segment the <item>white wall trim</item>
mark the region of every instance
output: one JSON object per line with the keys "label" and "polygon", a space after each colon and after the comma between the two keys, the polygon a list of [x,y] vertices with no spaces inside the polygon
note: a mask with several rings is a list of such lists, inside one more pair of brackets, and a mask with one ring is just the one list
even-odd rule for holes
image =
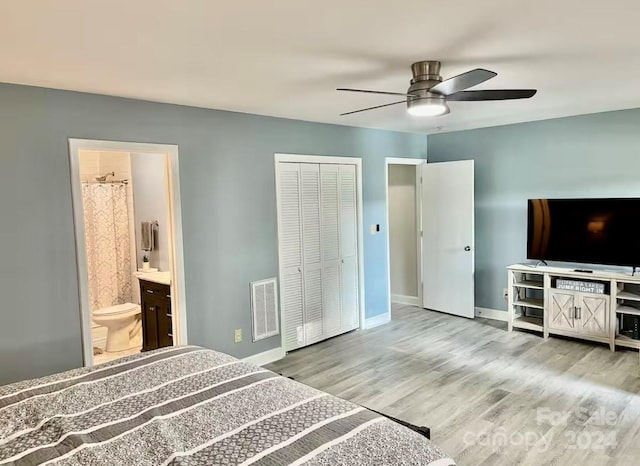
{"label": "white wall trim", "polygon": [[503,321],[507,322],[507,312],[499,310],[487,308],[479,307],[475,307],[475,317],[481,317],[494,320]]}
{"label": "white wall trim", "polygon": [[93,366],[93,352],[91,336],[92,324],[88,288],[87,263],[80,172],[79,151],[84,150],[155,153],[166,155],[168,160],[169,206],[172,219],[169,226],[170,246],[172,286],[171,299],[175,340],[174,345],[188,344],[183,241],[179,176],[178,145],[109,141],[69,138],[69,150],[73,209],[79,294],[83,358],[85,367]]}
{"label": "white wall trim", "polygon": [[370,329],[389,323],[391,320],[390,313],[383,313],[366,319],[364,326],[364,329]]}
{"label": "white wall trim", "polygon": [[427,163],[427,159],[404,158],[398,157],[385,157],[386,165],[394,164],[403,165],[421,165]]}
{"label": "white wall trim", "polygon": [[274,153],[275,163],[283,162],[298,163],[313,163],[348,164],[361,166],[362,162],[361,157],[348,157],[340,156],[318,155],[287,154],[282,153]]}
{"label": "white wall trim", "polygon": [[[390,240],[389,217],[389,165],[411,165],[418,166],[428,162],[426,159],[401,158],[396,157],[385,157],[385,210],[386,214],[385,223],[385,229],[387,236],[387,275],[388,299],[387,308],[390,321],[391,309],[391,278],[390,255]],[[421,200],[419,178],[418,170],[416,168],[416,214],[418,261],[418,306],[422,306],[422,239],[420,233],[421,223]]]}
{"label": "white wall trim", "polygon": [[278,347],[271,350],[266,351],[244,358],[242,360],[259,366],[263,366],[282,359],[287,355],[283,350],[282,347]]}
{"label": "white wall trim", "polygon": [[[279,164],[284,162],[297,163],[315,163],[320,164],[325,163],[351,165],[355,165],[356,169],[357,225],[358,271],[359,327],[365,329],[365,279],[364,256],[363,192],[362,179],[362,159],[358,157],[346,157],[315,155],[308,155],[275,153],[274,158],[276,198],[278,262],[278,287],[282,282],[282,271],[280,265],[282,261],[280,243],[280,213]],[[281,347],[285,348],[284,324],[282,310],[283,293],[279,289],[279,308],[281,336]]]}
{"label": "white wall trim", "polygon": [[396,294],[392,294],[391,299],[392,303],[403,304],[407,305],[420,306],[421,304],[420,298],[417,296],[408,296]]}

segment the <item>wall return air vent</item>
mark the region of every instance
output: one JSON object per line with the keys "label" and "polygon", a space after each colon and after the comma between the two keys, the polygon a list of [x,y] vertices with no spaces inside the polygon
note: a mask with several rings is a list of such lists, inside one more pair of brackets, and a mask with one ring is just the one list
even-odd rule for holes
{"label": "wall return air vent", "polygon": [[274,336],[279,334],[278,302],[277,291],[277,278],[271,278],[266,280],[256,281],[251,283],[251,302],[252,324],[252,334],[254,342],[263,339]]}

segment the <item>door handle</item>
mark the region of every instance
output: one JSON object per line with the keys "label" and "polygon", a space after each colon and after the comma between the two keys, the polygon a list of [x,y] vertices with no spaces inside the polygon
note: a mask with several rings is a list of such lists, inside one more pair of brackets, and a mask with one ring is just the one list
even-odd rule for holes
{"label": "door handle", "polygon": [[576,309],[577,313],[577,319],[580,320],[581,318],[581,307],[577,307]]}
{"label": "door handle", "polygon": [[469,246],[465,246],[464,251],[468,251],[467,252],[471,251],[471,247]]}

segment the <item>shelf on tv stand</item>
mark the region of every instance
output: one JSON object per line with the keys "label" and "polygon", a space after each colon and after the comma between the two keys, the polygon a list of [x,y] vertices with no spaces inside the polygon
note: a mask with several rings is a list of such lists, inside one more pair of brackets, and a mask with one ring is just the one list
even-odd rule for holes
{"label": "shelf on tv stand", "polygon": [[634,301],[640,301],[640,294],[635,293],[633,292],[625,291],[621,291],[617,293],[617,298],[620,299]]}
{"label": "shelf on tv stand", "polygon": [[517,271],[523,273],[527,273],[548,274],[554,276],[571,277],[587,279],[614,279],[626,282],[636,283],[640,284],[640,275],[633,275],[630,273],[612,270],[594,270],[589,273],[576,271],[575,268],[567,268],[551,266],[536,266],[532,264],[515,264],[507,267],[507,269]]}
{"label": "shelf on tv stand", "polygon": [[537,331],[543,331],[543,318],[539,317],[529,316],[519,316],[513,319],[513,327],[530,330]]}
{"label": "shelf on tv stand", "polygon": [[544,309],[544,300],[539,298],[516,298],[513,303],[515,306],[519,306],[532,308],[539,309]]}
{"label": "shelf on tv stand", "polygon": [[515,282],[514,285],[515,286],[524,288],[539,289],[541,290],[544,289],[544,285],[542,281],[534,280],[530,280],[524,279]]}
{"label": "shelf on tv stand", "polygon": [[616,308],[616,313],[621,314],[640,316],[640,309],[631,306],[619,305]]}

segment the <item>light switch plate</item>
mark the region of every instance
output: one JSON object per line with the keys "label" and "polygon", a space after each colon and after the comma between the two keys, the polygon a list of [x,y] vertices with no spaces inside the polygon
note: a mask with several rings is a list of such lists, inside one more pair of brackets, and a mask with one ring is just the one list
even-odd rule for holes
{"label": "light switch plate", "polygon": [[241,342],[242,340],[242,329],[235,329],[234,334],[234,342],[237,343]]}

